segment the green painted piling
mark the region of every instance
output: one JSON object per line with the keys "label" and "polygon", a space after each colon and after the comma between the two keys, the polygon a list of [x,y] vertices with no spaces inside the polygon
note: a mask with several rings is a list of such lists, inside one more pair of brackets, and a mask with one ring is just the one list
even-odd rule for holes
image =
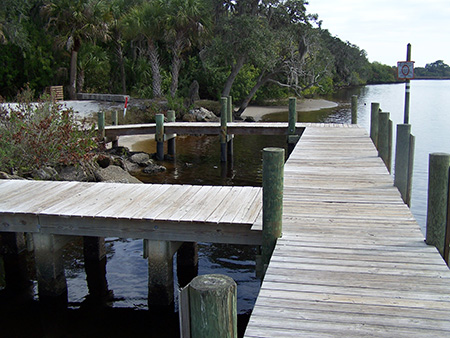
{"label": "green painted piling", "polygon": [[372,102],[371,105],[371,119],[370,132],[370,136],[373,142],[376,147],[378,146],[378,121],[379,117],[378,116],[380,108],[380,104],[378,103]]}
{"label": "green painted piling", "polygon": [[447,211],[448,201],[449,174],[450,160],[450,154],[444,153],[433,153],[429,155],[429,167],[428,196],[427,215],[426,238],[426,243],[430,245],[434,245],[443,256],[446,232]]}
{"label": "green painted piling", "polygon": [[391,143],[389,139],[390,135],[390,124],[389,119],[390,113],[386,112],[379,112],[378,129],[378,153],[387,167],[389,172],[391,168],[389,158],[391,152],[389,147]]}
{"label": "green painted piling", "polygon": [[155,117],[156,124],[156,128],[155,139],[157,143],[157,147],[156,156],[158,160],[164,160],[164,115],[162,114],[156,114]]}
{"label": "green painted piling", "polygon": [[221,162],[226,162],[227,160],[227,118],[228,102],[228,98],[226,97],[222,97],[221,100],[221,128],[220,133],[221,155]]}
{"label": "green painted piling", "polygon": [[351,100],[351,123],[353,124],[357,124],[357,111],[358,99],[357,95],[352,95]]}
{"label": "green painted piling", "polygon": [[282,229],[283,197],[284,167],[284,160],[285,154],[284,149],[278,148],[263,148],[263,225],[262,262],[264,265],[268,264],[278,238],[281,237]]}
{"label": "green painted piling", "polygon": [[219,338],[237,338],[237,286],[234,280],[230,277],[224,275],[214,274],[210,275],[204,275],[195,277],[189,284],[189,301],[190,323],[190,338],[197,338],[212,337]]}

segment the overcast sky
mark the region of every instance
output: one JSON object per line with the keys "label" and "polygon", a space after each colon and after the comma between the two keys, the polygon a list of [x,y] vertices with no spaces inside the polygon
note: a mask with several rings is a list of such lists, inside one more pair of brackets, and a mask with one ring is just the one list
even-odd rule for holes
{"label": "overcast sky", "polygon": [[306,7],[309,13],[317,13],[322,21],[322,28],[329,30],[332,35],[356,45],[367,52],[370,62],[377,61],[392,66],[396,65],[398,61],[406,61],[406,47],[409,42],[412,46],[412,59],[417,67],[422,67],[426,64],[441,60],[450,65],[450,0],[308,0],[310,4]]}

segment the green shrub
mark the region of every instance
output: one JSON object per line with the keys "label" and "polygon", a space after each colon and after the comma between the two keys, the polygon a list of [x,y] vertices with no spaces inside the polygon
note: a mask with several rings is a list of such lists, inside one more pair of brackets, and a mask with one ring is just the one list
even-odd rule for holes
{"label": "green shrub", "polygon": [[93,125],[90,129],[86,129],[83,123],[75,120],[73,111],[56,102],[46,99],[36,103],[31,102],[32,93],[28,90],[20,96],[18,106],[0,107],[0,170],[25,176],[35,170],[46,166],[69,165],[81,163],[90,159],[93,155],[92,150],[98,146],[95,140],[95,129]]}

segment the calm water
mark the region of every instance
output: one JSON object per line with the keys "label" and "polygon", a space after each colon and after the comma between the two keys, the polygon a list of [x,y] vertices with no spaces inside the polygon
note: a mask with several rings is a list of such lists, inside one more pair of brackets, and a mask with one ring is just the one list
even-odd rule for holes
{"label": "calm water", "polygon": [[[81,249],[79,245],[72,245],[66,250],[65,262],[68,291],[69,308],[75,319],[74,323],[91,325],[91,335],[74,330],[74,326],[68,325],[67,330],[72,337],[99,336],[101,326],[109,336],[132,336],[140,335],[176,337],[178,333],[176,316],[167,315],[163,318],[147,311],[147,260],[142,257],[142,240],[107,238],[107,278],[109,287],[114,293],[114,301],[110,303],[110,312],[101,314],[82,311],[82,304],[88,292],[86,283]],[[164,161],[168,171],[159,175],[139,177],[146,182],[229,185],[261,185],[261,150],[268,146],[285,147],[285,137],[240,136],[235,138],[235,157],[232,165],[221,166],[219,159],[219,141],[217,137],[177,137],[177,155],[175,161]],[[428,154],[434,152],[450,152],[450,135],[447,131],[450,121],[450,116],[447,111],[450,106],[450,81],[411,81],[411,100],[410,121],[413,133],[416,137],[416,147],[413,183],[412,211],[423,230],[425,226],[426,213]],[[258,292],[260,282],[255,276],[255,247],[220,245],[200,242],[199,253],[199,274],[222,273],[231,276],[238,284],[238,312],[242,315],[251,311]],[[337,108],[299,114],[299,122],[350,122],[350,97],[355,94],[359,96],[358,122],[369,131],[371,102],[379,102],[382,110],[390,112],[394,124],[403,123],[404,84],[368,86],[340,92],[330,99],[341,103]],[[148,141],[133,145],[135,149],[155,153],[154,142]],[[17,308],[17,313],[26,314],[36,319],[36,304],[28,309]],[[287,121],[287,113],[266,115],[265,120]],[[41,337],[43,333],[38,320],[34,327],[34,336]],[[10,324],[23,327],[20,323],[4,318],[0,324]],[[36,282],[34,282],[34,293],[37,294]],[[178,287],[175,273],[175,288]],[[0,277],[0,291],[3,282]],[[157,331],[157,327],[162,327],[162,331]]]}

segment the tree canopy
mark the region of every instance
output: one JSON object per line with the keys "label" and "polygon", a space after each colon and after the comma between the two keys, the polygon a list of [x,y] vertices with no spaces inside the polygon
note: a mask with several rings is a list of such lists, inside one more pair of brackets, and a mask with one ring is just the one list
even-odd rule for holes
{"label": "tree canopy", "polygon": [[[337,87],[395,81],[395,69],[385,65],[369,62],[365,51],[350,42],[341,40],[322,28],[318,15],[309,13],[306,1],[302,0],[43,0],[5,0],[0,5],[0,96],[11,99],[26,83],[39,94],[49,85],[64,85],[69,97],[74,98],[77,91],[123,93],[143,98],[168,97],[172,100],[189,96],[189,88],[194,81],[199,84],[200,98],[217,100],[221,96],[231,95],[240,106],[239,115],[249,103],[295,95],[317,95],[329,93]],[[428,65],[425,69],[428,74],[449,74],[442,61]]]}

